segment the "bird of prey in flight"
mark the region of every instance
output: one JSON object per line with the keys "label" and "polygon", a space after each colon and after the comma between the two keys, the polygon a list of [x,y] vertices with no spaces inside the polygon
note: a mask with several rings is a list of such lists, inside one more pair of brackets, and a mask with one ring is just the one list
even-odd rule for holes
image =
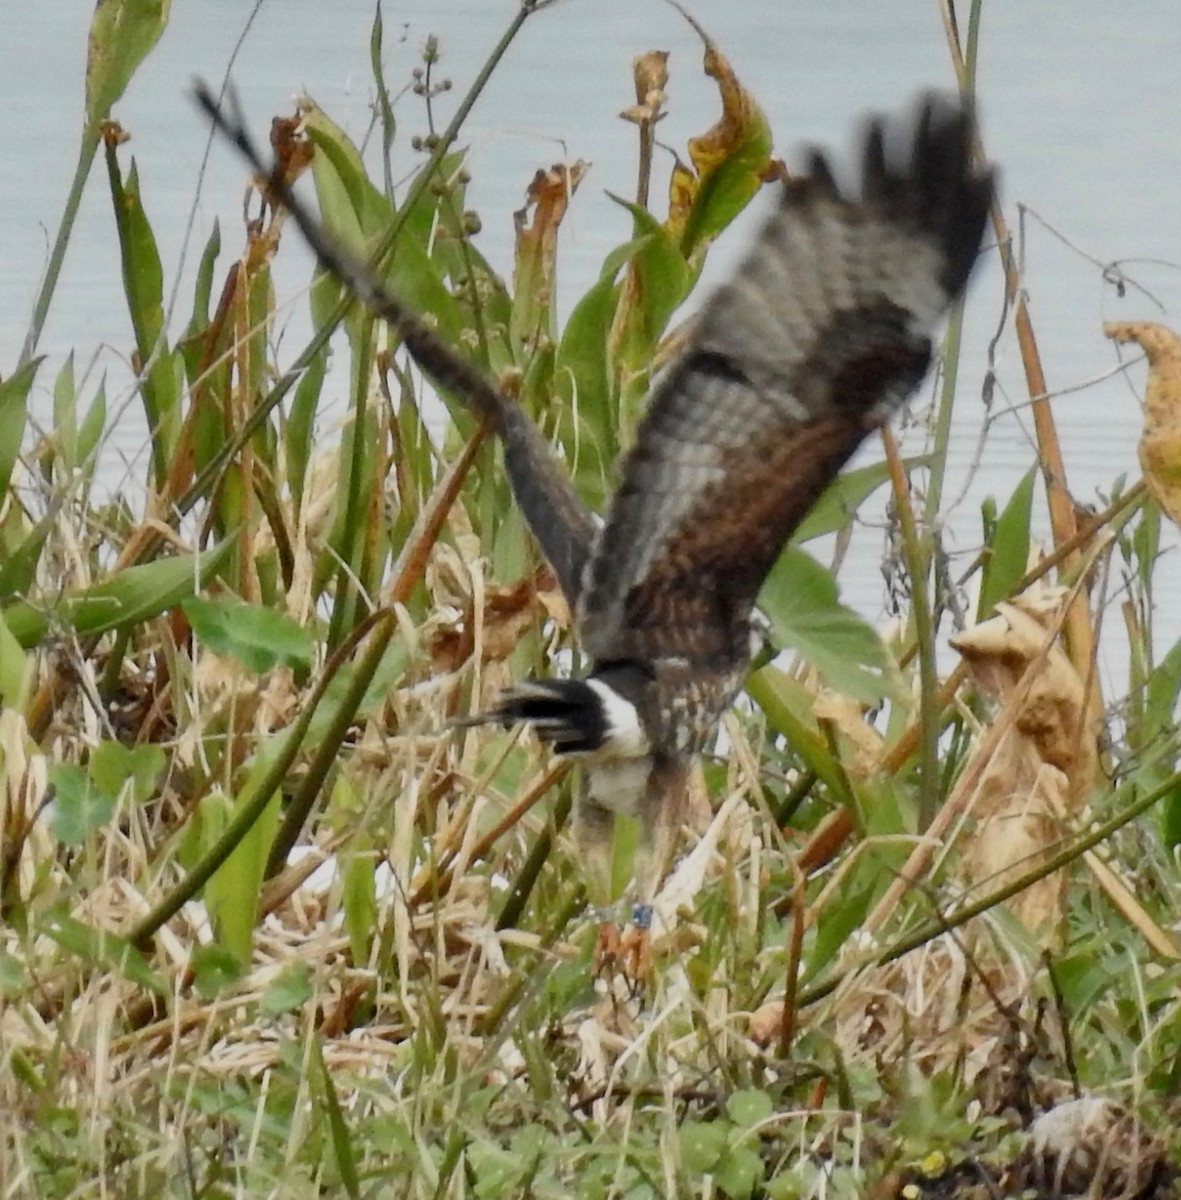
{"label": "bird of prey in flight", "polygon": [[[590,512],[574,490],[552,446],[498,384],[442,340],[399,300],[369,266],[343,249],[263,162],[238,120],[203,93],[202,104],[289,209],[322,265],[392,327],[427,375],[490,424],[503,444],[505,466],[516,501],[569,602],[581,647],[594,665],[584,678],[529,679],[508,690],[482,719],[528,722],[557,754],[573,756],[584,768],[574,816],[574,835],[601,919],[600,952],[623,954],[636,974],[645,971],[653,899],[667,871],[686,812],[690,772],[744,680],[754,647],[752,620],[758,589],[798,524],[868,434],[881,427],[925,379],[940,319],[964,290],[977,257],[993,192],[992,173],[974,160],[975,125],[971,114],[957,99],[926,95],[912,117],[870,119],[864,136],[858,180],[851,188],[837,183],[824,152],[811,150],[803,171],[783,184],[777,207],[736,272],[707,302],[679,356],[656,379],[635,443],[620,465],[620,485],[602,521]],[[638,819],[631,928],[622,939],[610,913],[614,824],[619,813]]]}

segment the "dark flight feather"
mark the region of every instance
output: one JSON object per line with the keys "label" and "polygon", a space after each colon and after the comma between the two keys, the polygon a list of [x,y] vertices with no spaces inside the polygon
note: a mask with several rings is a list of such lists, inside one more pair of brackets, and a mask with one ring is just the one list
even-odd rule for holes
{"label": "dark flight feather", "polygon": [[992,194],[992,176],[971,166],[973,121],[965,110],[928,98],[923,102],[912,140],[901,158],[890,158],[883,121],[872,122],[866,135],[859,194],[843,195],[823,154],[813,150],[807,174],[786,184],[778,211],[771,217],[742,266],[708,303],[685,353],[658,382],[589,565],[580,607],[583,645],[595,659],[646,661],[666,654],[688,657],[706,670],[748,653],[747,623],[759,588],[791,533],[868,433],[883,423],[920,384],[930,365],[934,327],[964,286],[977,254]]}

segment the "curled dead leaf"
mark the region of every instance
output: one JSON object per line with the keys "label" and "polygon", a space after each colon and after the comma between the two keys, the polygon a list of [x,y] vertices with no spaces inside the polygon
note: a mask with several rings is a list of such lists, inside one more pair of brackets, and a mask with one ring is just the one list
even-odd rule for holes
{"label": "curled dead leaf", "polygon": [[817,697],[813,710],[817,721],[830,723],[848,743],[849,755],[845,757],[844,766],[851,776],[860,780],[869,780],[879,771],[883,750],[883,738],[866,720],[863,706],[851,697],[825,688]]}
{"label": "curled dead leaf", "polygon": [[[539,596],[537,579],[526,577],[511,586],[498,588],[488,588],[485,593],[481,629],[481,657],[484,662],[501,662],[512,654],[520,640],[546,611]],[[461,667],[475,649],[473,623],[468,616],[460,621],[435,631],[430,638],[429,650],[433,671],[438,672],[451,672]]]}
{"label": "curled dead leaf", "polygon": [[580,160],[571,165],[555,164],[547,170],[537,171],[526,192],[526,204],[513,215],[516,234],[515,249],[513,326],[518,336],[527,339],[547,330],[551,319],[554,283],[556,243],[559,226],[567,210],[569,202],[589,168],[589,164]]}
{"label": "curled dead leaf", "polygon": [[274,117],[272,121],[270,140],[276,163],[286,184],[292,185],[311,163],[314,151],[313,144],[304,132],[301,118]]}
{"label": "curled dead leaf", "polygon": [[700,37],[705,47],[703,66],[705,73],[716,82],[722,104],[722,114],[711,128],[688,142],[689,165],[677,158],[670,181],[667,228],[675,236],[688,239],[687,253],[709,242],[734,214],[730,212],[722,219],[710,222],[702,228],[700,237],[694,236],[692,228],[700,202],[713,189],[720,171],[730,163],[745,159],[747,170],[735,176],[736,194],[726,208],[741,209],[763,182],[770,160],[770,133],[763,113],[749,92],[742,86],[729,62],[703,28],[686,10],[674,4]]}
{"label": "curled dead leaf", "polygon": [[669,76],[667,65],[668,51],[654,50],[635,58],[633,65],[633,76],[635,84],[636,103],[620,113],[622,119],[638,125],[652,125],[665,117],[664,106],[667,98],[665,91]]}
{"label": "curled dead leaf", "polygon": [[[963,869],[969,880],[992,889],[1034,868],[1060,846],[1062,818],[1077,814],[1091,791],[1097,768],[1096,728],[1087,708],[1085,686],[1057,637],[1049,641],[1064,594],[1055,589],[1035,589],[998,606],[994,616],[951,639],[981,691],[1000,702],[1003,710],[1018,704],[1015,720],[984,767],[972,807],[977,827],[963,854]],[[1032,931],[1053,936],[1064,918],[1064,880],[1060,873],[1033,884],[1012,902],[1013,913]],[[1019,686],[1030,669],[1035,673],[1027,689]]]}
{"label": "curled dead leaf", "polygon": [[1145,397],[1145,424],[1139,447],[1139,456],[1147,487],[1166,515],[1176,524],[1181,525],[1181,341],[1174,332],[1162,325],[1148,322],[1105,323],[1105,335],[1118,343],[1136,343],[1147,353],[1149,373]]}
{"label": "curled dead leaf", "polygon": [[108,147],[115,147],[129,141],[131,135],[127,133],[117,121],[108,119],[102,121],[99,126],[100,134],[104,143]]}

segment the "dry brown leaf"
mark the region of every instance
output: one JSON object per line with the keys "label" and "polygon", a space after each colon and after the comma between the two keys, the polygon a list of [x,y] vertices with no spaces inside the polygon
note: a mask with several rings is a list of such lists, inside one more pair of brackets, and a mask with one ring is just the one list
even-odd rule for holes
{"label": "dry brown leaf", "polygon": [[[979,688],[1005,706],[1019,701],[1022,708],[983,771],[972,808],[977,827],[963,854],[963,868],[968,881],[992,889],[1034,868],[1060,846],[1063,817],[1074,816],[1086,801],[1097,769],[1096,730],[1087,712],[1085,687],[1058,640],[1046,647],[1061,597],[1042,588],[997,606],[996,615],[952,639]],[[1059,872],[1024,890],[1011,904],[1012,911],[1030,931],[1054,940],[1064,917],[1065,879]],[[1036,674],[1022,702],[1018,686],[1028,669]]]}
{"label": "dry brown leaf", "polygon": [[1165,514],[1176,524],[1181,525],[1181,340],[1165,326],[1146,322],[1106,323],[1104,329],[1106,336],[1117,342],[1138,344],[1146,353],[1150,367],[1145,397],[1145,424],[1139,447],[1139,457],[1147,486]]}
{"label": "dry brown leaf", "polygon": [[637,103],[620,113],[622,119],[641,126],[652,126],[666,115],[663,107],[666,100],[665,88],[669,77],[667,66],[668,51],[653,50],[636,58],[633,64],[633,73]]}
{"label": "dry brown leaf", "polygon": [[755,101],[738,80],[730,64],[707,33],[685,10],[680,10],[700,37],[705,47],[703,69],[708,76],[716,81],[722,103],[722,114],[714,125],[702,135],[689,139],[688,146],[691,167],[677,158],[669,184],[670,206],[666,226],[674,236],[682,234],[686,227],[703,180],[727,160],[748,137],[753,125],[763,119]]}
{"label": "dry brown leaf", "polygon": [[859,780],[870,780],[880,769],[884,743],[880,734],[866,721],[863,706],[850,697],[825,688],[817,697],[813,709],[816,720],[831,723],[849,744],[849,755],[842,755],[844,766],[851,776]]}
{"label": "dry brown leaf", "polygon": [[536,327],[539,312],[549,307],[552,299],[557,232],[570,200],[589,168],[589,163],[579,160],[572,165],[555,164],[547,170],[538,170],[527,189],[525,205],[513,215],[516,234],[515,251],[514,294],[526,303],[527,323],[531,330]]}

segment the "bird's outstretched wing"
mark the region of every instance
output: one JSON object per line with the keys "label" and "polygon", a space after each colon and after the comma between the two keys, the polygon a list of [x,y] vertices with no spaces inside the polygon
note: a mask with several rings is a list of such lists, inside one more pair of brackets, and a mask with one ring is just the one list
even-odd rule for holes
{"label": "bird's outstretched wing", "polygon": [[660,379],[623,470],[622,482],[589,561],[580,604],[581,642],[596,661],[645,661],[674,656],[703,665],[739,655],[758,589],[795,527],[867,434],[880,425],[921,382],[931,362],[933,328],[966,283],[978,252],[994,187],[990,173],[973,166],[973,116],[954,101],[925,97],[911,129],[874,119],[865,136],[859,193],[842,193],[823,154],[813,150],[806,173],[786,184],[781,202],[742,266],[708,303],[686,353]]}
{"label": "bird's outstretched wing", "polygon": [[514,496],[530,529],[553,570],[570,605],[573,609],[599,522],[576,493],[553,450],[530,419],[474,364],[460,356],[399,300],[368,263],[345,250],[326,231],[291,190],[277,168],[266,164],[249,134],[233,100],[228,112],[203,83],[196,83],[195,98],[223,134],[236,145],[294,219],[321,265],[395,330],[421,369],[474,413],[489,423],[503,444],[506,469]]}

